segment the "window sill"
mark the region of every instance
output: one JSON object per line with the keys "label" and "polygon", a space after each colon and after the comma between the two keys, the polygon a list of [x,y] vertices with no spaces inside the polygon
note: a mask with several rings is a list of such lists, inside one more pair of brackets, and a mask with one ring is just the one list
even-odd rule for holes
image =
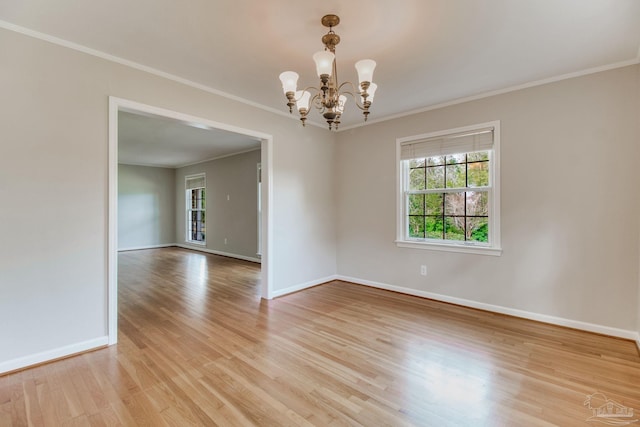
{"label": "window sill", "polygon": [[185,244],[188,244],[200,246],[206,246],[206,242],[196,241],[186,241]]}
{"label": "window sill", "polygon": [[502,248],[460,244],[444,244],[429,242],[408,241],[402,240],[396,240],[395,242],[398,247],[407,248],[427,250],[431,250],[449,252],[465,253],[495,256],[501,256],[502,252]]}

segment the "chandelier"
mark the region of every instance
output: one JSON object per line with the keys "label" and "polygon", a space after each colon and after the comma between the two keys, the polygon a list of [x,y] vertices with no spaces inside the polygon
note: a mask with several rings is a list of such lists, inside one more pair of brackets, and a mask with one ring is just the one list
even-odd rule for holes
{"label": "chandelier", "polygon": [[[282,83],[284,93],[287,99],[287,105],[292,114],[294,105],[298,110],[303,127],[311,104],[321,113],[331,129],[337,130],[347,101],[347,94],[353,97],[356,105],[363,113],[366,122],[377,86],[372,80],[373,72],[376,66],[376,62],[369,59],[360,60],[354,64],[358,73],[359,83],[359,92],[351,82],[345,82],[339,85],[335,56],[335,49],[341,38],[332,29],[339,24],[340,20],[337,15],[330,14],[324,16],[321,20],[322,25],[330,29],[321,39],[326,49],[316,52],[313,56],[316,66],[316,70],[321,84],[320,88],[309,87],[301,91],[297,91],[298,74],[292,71],[283,72],[279,77]],[[314,92],[313,96],[310,90]]]}

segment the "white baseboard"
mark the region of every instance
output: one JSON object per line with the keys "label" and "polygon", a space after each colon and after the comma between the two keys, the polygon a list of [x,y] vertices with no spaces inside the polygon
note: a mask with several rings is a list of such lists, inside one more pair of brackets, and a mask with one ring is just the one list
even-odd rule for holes
{"label": "white baseboard", "polygon": [[180,244],[173,245],[174,246],[186,249],[194,250],[232,258],[248,261],[256,263],[261,263],[262,262],[260,258],[251,257],[220,251],[210,249],[200,246],[196,245]]}
{"label": "white baseboard", "polygon": [[2,374],[25,368],[46,362],[70,356],[106,346],[108,345],[108,336],[102,337],[62,347],[23,357],[2,362],[0,362],[0,374]]}
{"label": "white baseboard", "polygon": [[292,286],[284,289],[277,290],[272,292],[271,297],[274,298],[282,296],[299,291],[322,284],[338,279],[338,276],[333,275],[314,280],[297,285]]}
{"label": "white baseboard", "polygon": [[168,243],[166,244],[162,244],[152,245],[142,246],[132,247],[122,248],[118,249],[118,252],[132,251],[136,250],[153,249],[159,248],[174,247],[176,246],[176,243]]}
{"label": "white baseboard", "polygon": [[445,302],[467,307],[493,312],[555,325],[567,327],[636,341],[640,350],[640,338],[637,332],[574,320],[568,319],[516,309],[495,305],[423,291],[377,282],[352,277],[337,275],[334,279],[377,288],[422,297],[438,301]]}

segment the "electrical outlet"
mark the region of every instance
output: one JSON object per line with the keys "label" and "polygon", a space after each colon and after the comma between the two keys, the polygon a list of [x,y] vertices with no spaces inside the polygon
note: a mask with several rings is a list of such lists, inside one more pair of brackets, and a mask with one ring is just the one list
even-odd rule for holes
{"label": "electrical outlet", "polygon": [[227,238],[224,238],[224,244],[227,245]]}
{"label": "electrical outlet", "polygon": [[426,276],[427,274],[427,266],[425,265],[421,265],[420,269],[420,273],[422,276]]}

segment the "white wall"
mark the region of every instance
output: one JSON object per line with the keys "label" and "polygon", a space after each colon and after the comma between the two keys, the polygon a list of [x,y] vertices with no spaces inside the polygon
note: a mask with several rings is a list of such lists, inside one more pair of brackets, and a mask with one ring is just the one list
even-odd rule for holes
{"label": "white wall", "polygon": [[119,164],[118,169],[118,249],[123,250],[150,247],[176,243],[175,225],[176,221],[175,210],[176,203],[175,190],[175,181],[176,173],[174,169]]}
{"label": "white wall", "polygon": [[206,248],[218,252],[256,259],[258,247],[257,228],[258,219],[257,206],[257,165],[261,160],[260,149],[250,152],[177,169],[174,192],[177,203],[175,213],[177,220],[175,226],[175,234],[179,243],[186,244],[185,192],[185,176],[201,173],[206,173]]}
{"label": "white wall", "polygon": [[[640,147],[638,87],[638,66],[632,66],[483,99],[380,123],[340,133],[337,142],[338,274],[345,276],[519,310],[631,331],[638,330],[638,225],[640,195],[636,186]],[[396,177],[395,138],[493,121],[501,120],[501,155],[502,237],[503,255],[499,257],[399,248],[394,244],[396,219]],[[428,277],[419,276],[420,264],[428,265]]]}
{"label": "white wall", "polygon": [[[0,197],[3,205],[0,214],[0,372],[106,342],[107,328],[108,101],[110,95],[272,135],[273,139],[273,218],[274,236],[272,253],[274,290],[285,289],[336,274],[332,162],[334,154],[334,135],[313,125],[303,129],[297,121],[131,68],[6,30],[0,30],[0,50],[3,56],[0,71],[0,91],[3,101],[0,105]],[[274,76],[274,94],[278,93],[277,80]]]}

